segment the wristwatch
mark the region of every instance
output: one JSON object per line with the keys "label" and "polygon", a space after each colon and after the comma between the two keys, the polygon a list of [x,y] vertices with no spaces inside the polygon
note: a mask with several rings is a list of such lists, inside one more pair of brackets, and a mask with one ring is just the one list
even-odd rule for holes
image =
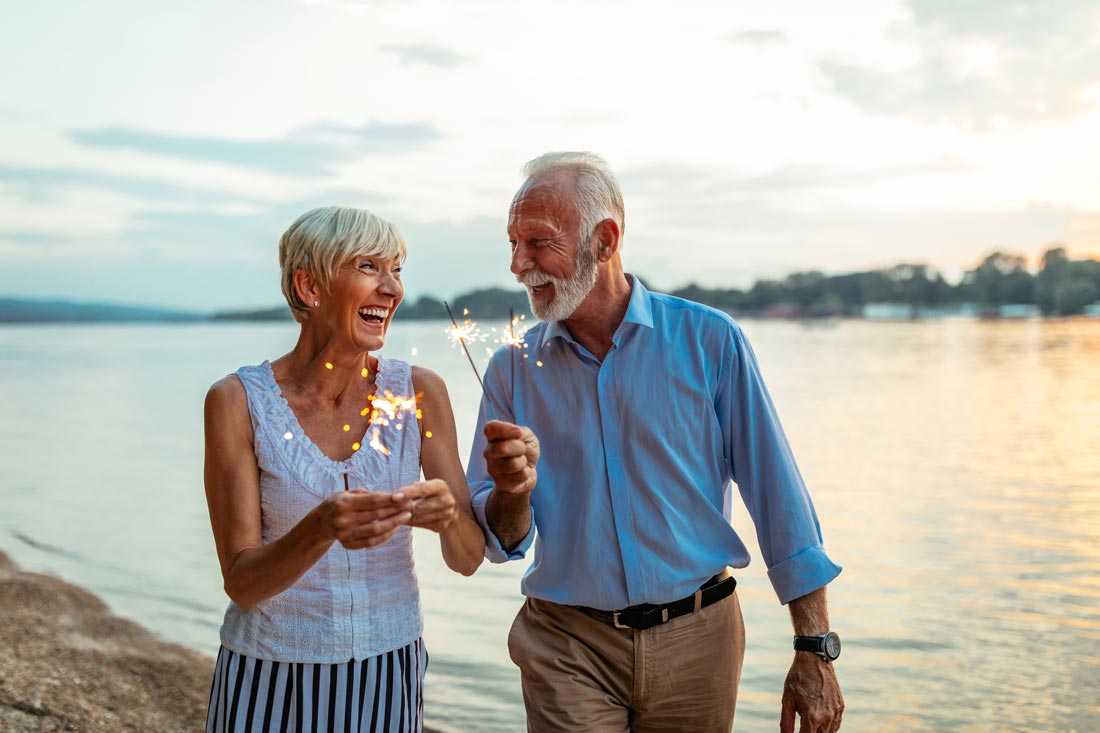
{"label": "wristwatch", "polygon": [[814,653],[827,663],[831,663],[839,657],[841,652],[841,644],[839,636],[834,632],[830,631],[817,636],[794,636],[794,650]]}

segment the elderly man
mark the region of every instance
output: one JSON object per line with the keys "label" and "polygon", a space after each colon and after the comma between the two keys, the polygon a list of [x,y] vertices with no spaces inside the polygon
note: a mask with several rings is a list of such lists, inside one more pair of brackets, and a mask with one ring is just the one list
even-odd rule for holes
{"label": "elderly man", "polygon": [[744,627],[729,567],[746,567],[750,553],[729,524],[728,499],[734,481],[754,522],[771,583],[793,619],[796,653],[782,694],[781,731],[793,732],[797,713],[803,731],[838,731],[844,706],[832,661],[839,655],[839,639],[829,626],[824,586],[841,572],[825,553],[816,514],[746,338],[730,316],[705,306],[649,291],[621,265],[624,205],[617,181],[601,157],[585,153],[549,153],[529,162],[508,216],[512,272],[527,289],[533,313],[542,321],[527,333],[527,358],[505,348],[490,361],[469,472],[475,513],[488,538],[487,556],[494,562],[522,558],[536,535],[534,560],[521,585],[527,599],[510,630],[509,650],[520,671],[530,732],[730,731],[744,651]]}

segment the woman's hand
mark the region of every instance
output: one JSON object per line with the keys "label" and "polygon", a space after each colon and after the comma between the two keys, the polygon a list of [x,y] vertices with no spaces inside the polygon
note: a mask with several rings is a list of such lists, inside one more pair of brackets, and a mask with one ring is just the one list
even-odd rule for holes
{"label": "woman's hand", "polygon": [[414,502],[418,498],[418,494],[401,491],[391,494],[375,492],[363,489],[333,493],[317,507],[317,519],[323,532],[349,550],[363,549],[379,545],[390,539],[401,525],[408,524],[413,517]]}
{"label": "woman's hand", "polygon": [[411,519],[408,524],[437,532],[441,532],[453,523],[457,515],[457,504],[449,485],[441,479],[434,479],[415,483],[400,489],[399,493],[414,499]]}

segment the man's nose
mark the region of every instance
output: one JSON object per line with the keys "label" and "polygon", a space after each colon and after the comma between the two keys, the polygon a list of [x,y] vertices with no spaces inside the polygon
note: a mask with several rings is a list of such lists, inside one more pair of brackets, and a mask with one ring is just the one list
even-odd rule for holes
{"label": "man's nose", "polygon": [[517,244],[512,253],[511,264],[510,270],[513,274],[518,275],[534,267],[534,261],[531,255],[530,249],[523,244]]}

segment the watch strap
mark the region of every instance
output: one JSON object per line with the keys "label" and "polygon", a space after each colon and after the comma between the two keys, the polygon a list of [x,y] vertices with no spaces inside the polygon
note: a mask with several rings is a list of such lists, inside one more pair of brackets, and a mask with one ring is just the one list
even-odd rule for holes
{"label": "watch strap", "polygon": [[824,635],[819,636],[794,636],[794,650],[807,652],[820,653],[823,649]]}

